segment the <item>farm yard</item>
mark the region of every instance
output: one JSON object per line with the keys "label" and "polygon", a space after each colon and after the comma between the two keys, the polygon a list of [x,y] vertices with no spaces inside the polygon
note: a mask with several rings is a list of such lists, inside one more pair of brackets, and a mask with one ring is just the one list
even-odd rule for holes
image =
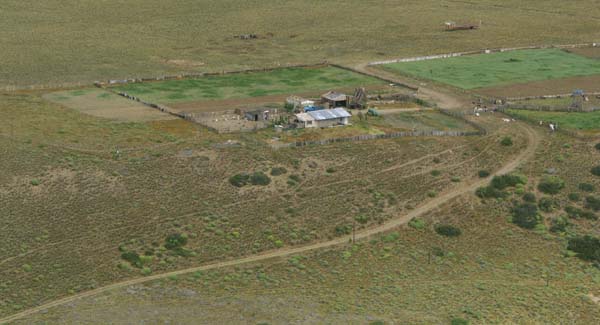
{"label": "farm yard", "polygon": [[600,75],[600,61],[590,59],[558,49],[540,49],[536,50],[524,50],[465,56],[443,59],[438,59],[422,61],[394,63],[383,65],[382,68],[392,72],[405,74],[422,79],[428,79],[460,88],[470,90],[487,87],[493,87],[504,86],[517,83],[522,84],[528,82],[581,76]]}
{"label": "farm yard", "polygon": [[[586,1],[431,1],[393,2],[276,0],[272,1],[169,1],[145,0],[86,2],[50,0],[34,4],[8,0],[2,6],[0,93],[0,249],[0,323],[225,323],[347,323],[367,324],[426,323],[463,325],[485,323],[600,324],[600,111],[596,111],[600,65],[598,47],[558,47],[554,45],[596,42],[600,9]],[[525,46],[543,47],[537,50],[501,51],[435,60],[384,64],[412,57]],[[453,21],[478,28],[448,31],[444,23]],[[509,98],[558,94],[570,94],[558,98],[522,100]],[[558,123],[559,132],[548,129]]]}

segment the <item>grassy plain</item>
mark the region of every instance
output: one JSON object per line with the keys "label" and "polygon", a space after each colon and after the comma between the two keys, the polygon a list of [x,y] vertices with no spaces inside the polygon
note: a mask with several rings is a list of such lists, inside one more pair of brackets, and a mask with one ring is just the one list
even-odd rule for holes
{"label": "grassy plain", "polygon": [[334,67],[320,67],[318,68],[298,68],[278,69],[273,71],[210,76],[193,79],[163,81],[159,82],[136,83],[118,86],[116,89],[141,98],[149,102],[166,104],[207,100],[239,99],[244,98],[289,94],[295,94],[312,91],[324,91],[342,88],[386,84],[383,81]]}
{"label": "grassy plain", "polygon": [[518,117],[533,121],[541,121],[558,123],[559,127],[569,130],[580,131],[584,131],[587,133],[600,133],[600,111],[590,112],[551,112],[545,111],[523,110],[512,109],[508,112]]}
{"label": "grassy plain", "polygon": [[443,59],[388,64],[381,67],[393,72],[397,72],[424,79],[428,79],[465,89],[472,89],[521,83],[578,76],[584,76],[600,74],[600,62],[558,49],[542,49],[540,50],[526,50],[477,55],[473,55]]}
{"label": "grassy plain", "polygon": [[[0,17],[0,37],[3,41],[0,53],[0,86],[56,85],[100,80],[152,76],[185,72],[234,70],[290,64],[320,62],[325,59],[347,64],[390,58],[510,46],[526,46],[534,44],[591,42],[598,39],[600,8],[586,0],[562,1],[529,1],[525,4],[519,0],[470,2],[447,0],[441,2],[432,0],[377,3],[354,0],[312,1],[306,0],[245,1],[181,0],[174,4],[159,0],[102,1],[48,0],[31,5],[19,0],[4,0]],[[443,23],[448,20],[465,21],[483,21],[482,29],[475,31],[445,33]],[[262,37],[257,40],[239,40],[234,35],[255,33]],[[549,22],[561,28],[548,28]]]}

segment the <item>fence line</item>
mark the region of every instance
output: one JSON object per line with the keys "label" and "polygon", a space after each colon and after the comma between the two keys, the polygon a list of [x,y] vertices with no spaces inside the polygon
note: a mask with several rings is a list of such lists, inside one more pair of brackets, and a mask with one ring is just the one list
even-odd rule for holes
{"label": "fence line", "polygon": [[592,112],[599,111],[600,107],[592,107],[580,109],[571,109],[567,107],[560,107],[544,105],[522,104],[507,104],[500,106],[505,109],[524,110],[534,111],[555,112]]}
{"label": "fence line", "polygon": [[595,47],[600,46],[598,43],[578,43],[580,44],[546,45],[532,46],[518,47],[506,48],[486,49],[462,52],[449,53],[434,55],[394,59],[379,61],[375,61],[367,64],[371,66],[395,63],[400,63],[421,61],[457,57],[469,55],[486,54],[531,49],[541,49],[554,48],[565,49],[587,47]]}
{"label": "fence line", "polygon": [[[505,100],[510,101],[528,100],[543,99],[554,99],[561,98],[570,97],[573,95],[570,93],[568,94],[563,94],[543,95],[535,96],[513,97],[506,97]],[[600,92],[593,92],[589,93],[585,93],[586,96],[596,96],[600,95]]]}
{"label": "fence line", "polygon": [[487,135],[488,133],[487,129],[480,125],[475,122],[468,119],[465,117],[470,113],[466,111],[455,111],[444,109],[438,109],[438,111],[442,114],[456,118],[471,126],[476,129],[480,136],[481,135]]}
{"label": "fence line", "polygon": [[407,84],[401,83],[392,79],[390,79],[380,76],[376,74],[372,74],[367,72],[362,71],[349,67],[332,63],[328,65],[336,68],[346,70],[355,73],[374,78],[403,87],[414,91],[418,91],[420,89],[417,87],[411,86]]}
{"label": "fence line", "polygon": [[398,132],[373,135],[362,135],[350,137],[337,138],[333,138],[320,140],[304,141],[288,143],[272,144],[271,147],[275,149],[286,148],[302,147],[314,145],[321,145],[345,142],[351,142],[380,139],[387,139],[405,137],[441,136],[474,136],[483,135],[478,131],[450,131],[428,130],[423,130],[421,131],[414,131]]}

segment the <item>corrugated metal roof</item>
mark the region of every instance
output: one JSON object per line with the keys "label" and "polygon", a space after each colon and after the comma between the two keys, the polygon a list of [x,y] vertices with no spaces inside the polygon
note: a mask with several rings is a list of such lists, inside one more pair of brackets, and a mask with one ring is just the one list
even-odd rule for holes
{"label": "corrugated metal roof", "polygon": [[298,113],[300,114],[296,114],[297,119],[302,122],[310,121],[314,121],[314,118],[310,115],[307,113]]}
{"label": "corrugated metal roof", "polygon": [[314,111],[307,112],[306,114],[309,114],[313,119],[318,121],[323,120],[335,119],[340,118],[350,117],[352,115],[342,108],[336,108],[334,109],[330,109]]}
{"label": "corrugated metal roof", "polygon": [[321,97],[332,101],[343,101],[347,100],[347,95],[333,91],[330,91],[323,95]]}

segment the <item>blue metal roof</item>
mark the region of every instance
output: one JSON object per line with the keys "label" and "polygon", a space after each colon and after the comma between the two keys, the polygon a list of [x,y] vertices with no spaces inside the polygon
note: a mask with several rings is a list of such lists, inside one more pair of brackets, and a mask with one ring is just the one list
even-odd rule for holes
{"label": "blue metal roof", "polygon": [[335,119],[340,118],[350,117],[351,115],[345,109],[341,108],[337,108],[333,109],[328,109],[324,110],[312,111],[307,112],[311,117],[318,121],[323,120]]}

